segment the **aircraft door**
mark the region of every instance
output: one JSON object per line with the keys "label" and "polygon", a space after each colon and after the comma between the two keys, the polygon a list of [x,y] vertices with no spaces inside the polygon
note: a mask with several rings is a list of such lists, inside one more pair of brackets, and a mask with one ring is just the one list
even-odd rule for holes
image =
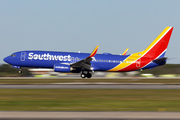
{"label": "aircraft door", "polygon": [[25,61],[25,58],[26,52],[22,52],[21,55],[21,59],[20,57],[21,61]]}
{"label": "aircraft door", "polygon": [[141,67],[141,59],[138,59],[136,62],[136,67],[139,68]]}

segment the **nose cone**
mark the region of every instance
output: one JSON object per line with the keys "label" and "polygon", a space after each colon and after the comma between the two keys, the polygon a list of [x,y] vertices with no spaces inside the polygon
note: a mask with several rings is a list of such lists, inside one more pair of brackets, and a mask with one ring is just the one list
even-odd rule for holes
{"label": "nose cone", "polygon": [[9,55],[7,58],[6,56],[3,60],[7,63],[9,63]]}

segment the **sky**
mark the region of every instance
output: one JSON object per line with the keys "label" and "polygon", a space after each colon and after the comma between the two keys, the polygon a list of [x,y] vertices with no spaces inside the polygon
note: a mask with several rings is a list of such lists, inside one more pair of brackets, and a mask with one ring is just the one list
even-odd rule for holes
{"label": "sky", "polygon": [[76,52],[80,51],[84,53],[91,53],[96,46],[99,45],[98,53],[102,53],[106,52],[114,54],[122,54],[126,48],[129,48],[128,54],[142,51],[164,30],[166,26],[173,26],[174,28],[166,55],[169,59],[167,63],[174,64],[180,64],[180,54],[179,56],[180,49],[179,44],[180,46],[180,1],[178,0],[0,0],[0,64],[6,64],[2,59],[14,52],[26,50],[35,50],[58,51]]}

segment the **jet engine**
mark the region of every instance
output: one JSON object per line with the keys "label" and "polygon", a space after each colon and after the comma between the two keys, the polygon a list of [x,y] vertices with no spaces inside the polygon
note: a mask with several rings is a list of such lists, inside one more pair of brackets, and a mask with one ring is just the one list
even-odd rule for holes
{"label": "jet engine", "polygon": [[73,69],[70,65],[60,64],[55,64],[54,66],[54,70],[55,72],[59,72],[70,73]]}

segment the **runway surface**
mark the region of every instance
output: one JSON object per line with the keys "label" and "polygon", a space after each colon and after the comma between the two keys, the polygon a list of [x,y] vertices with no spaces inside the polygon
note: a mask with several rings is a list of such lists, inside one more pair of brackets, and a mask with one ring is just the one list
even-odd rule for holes
{"label": "runway surface", "polygon": [[175,120],[180,119],[180,112],[35,112],[30,112],[12,111],[11,112],[5,111],[1,111],[0,114],[0,119],[3,120],[27,120],[50,120],[158,120]]}
{"label": "runway surface", "polygon": [[104,83],[97,83],[93,84],[83,83],[64,83],[66,84],[60,83],[61,84],[56,83],[58,84],[28,84],[0,84],[0,89],[180,89],[180,85],[178,84],[143,84],[126,84]]}

